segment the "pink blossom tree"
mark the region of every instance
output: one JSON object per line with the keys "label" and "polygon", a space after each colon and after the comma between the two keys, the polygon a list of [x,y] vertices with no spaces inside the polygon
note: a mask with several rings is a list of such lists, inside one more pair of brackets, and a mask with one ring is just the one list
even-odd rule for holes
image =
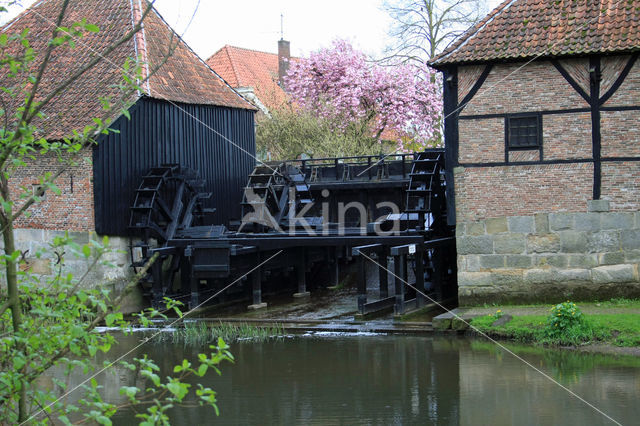
{"label": "pink blossom tree", "polygon": [[363,53],[354,49],[348,41],[336,40],[331,47],[312,53],[308,59],[292,62],[286,81],[286,88],[295,103],[302,108],[323,118],[339,123],[336,130],[357,129],[365,137],[372,138],[376,142],[391,138],[397,143],[399,151],[419,150],[423,148],[441,144],[442,105],[440,84],[436,73],[425,65],[421,67],[407,64],[391,66],[382,66],[368,60]]}

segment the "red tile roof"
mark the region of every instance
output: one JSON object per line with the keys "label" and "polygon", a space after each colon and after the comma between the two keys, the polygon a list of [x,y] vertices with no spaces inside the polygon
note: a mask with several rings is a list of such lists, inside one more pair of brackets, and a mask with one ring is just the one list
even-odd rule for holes
{"label": "red tile roof", "polygon": [[[102,108],[98,97],[120,98],[123,94],[116,86],[122,82],[122,67],[126,60],[138,57],[149,66],[143,66],[143,76],[158,65],[162,65],[142,87],[145,93],[134,93],[125,100],[134,103],[138,97],[144,96],[176,102],[224,106],[248,109],[254,109],[222,79],[209,68],[176,34],[156,11],[152,10],[145,19],[142,30],[130,40],[120,46],[56,97],[44,110],[45,118],[39,125],[42,135],[50,139],[58,139],[69,135],[73,129],[79,130],[92,123],[91,118],[101,116]],[[76,48],[60,47],[54,50],[38,92],[38,98],[42,99],[67,76],[78,70],[89,61],[127,33],[139,19],[146,5],[145,0],[70,0],[62,27],[84,19],[100,28],[99,33],[85,33],[83,37],[76,40]],[[36,3],[2,28],[0,32],[14,34],[28,28],[31,47],[40,55],[34,62],[34,67],[41,63],[46,44],[51,37],[62,0],[43,0]],[[161,64],[172,46],[172,55]],[[10,85],[4,75],[2,85]]]}
{"label": "red tile roof", "polygon": [[278,55],[259,51],[226,45],[211,56],[206,62],[214,70],[234,88],[251,87],[261,102],[269,109],[277,108],[287,102],[287,96],[278,83]]}
{"label": "red tile roof", "polygon": [[640,0],[506,0],[434,59],[431,64],[437,67],[448,64],[523,59],[539,56],[549,57],[583,55],[598,53],[626,52],[640,50]]}

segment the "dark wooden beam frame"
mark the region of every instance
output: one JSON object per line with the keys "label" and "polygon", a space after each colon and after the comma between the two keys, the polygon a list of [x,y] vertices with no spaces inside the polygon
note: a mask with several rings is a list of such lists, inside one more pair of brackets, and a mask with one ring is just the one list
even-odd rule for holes
{"label": "dark wooden beam frame", "polygon": [[[616,110],[615,107],[604,108],[603,105],[617,91],[624,81],[638,58],[639,54],[637,51],[629,59],[627,63],[611,87],[605,94],[601,96],[601,57],[597,56],[593,56],[589,57],[589,66],[590,84],[589,95],[584,91],[562,66],[557,59],[551,59],[551,62],[558,71],[572,87],[575,91],[589,103],[591,115],[592,129],[592,151],[593,173],[593,199],[597,200],[601,198],[602,172],[602,161],[601,152],[602,146],[601,123],[601,110]],[[636,110],[635,106],[627,110]]]}
{"label": "dark wooden beam frame", "polygon": [[459,104],[458,111],[459,115],[462,111],[477,93],[482,86],[486,80],[490,72],[493,67],[493,64],[487,64],[478,79],[467,94]]}
{"label": "dark wooden beam frame", "polygon": [[616,80],[610,88],[605,94],[600,97],[599,102],[600,106],[607,102],[611,96],[615,93],[624,81],[638,58],[640,53],[636,52],[630,58],[622,71]]}

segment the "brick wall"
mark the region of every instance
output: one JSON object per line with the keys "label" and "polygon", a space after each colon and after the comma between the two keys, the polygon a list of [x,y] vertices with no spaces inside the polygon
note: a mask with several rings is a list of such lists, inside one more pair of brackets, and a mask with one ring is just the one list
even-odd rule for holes
{"label": "brick wall", "polygon": [[591,123],[591,117],[590,113],[573,113],[569,114],[545,115],[542,123],[544,158],[546,160],[571,159],[585,159],[592,158]]}
{"label": "brick wall", "polygon": [[[534,62],[522,67],[523,63],[503,64],[496,64],[493,68],[483,85],[460,115],[472,115],[496,113],[507,113],[587,107],[588,105],[559,74],[555,68],[547,61]],[[459,69],[459,75],[465,74],[465,66]]]}
{"label": "brick wall", "polygon": [[[43,201],[34,205],[29,209],[30,215],[19,218],[16,224],[16,228],[25,228],[78,231],[89,231],[94,230],[94,214],[92,168],[90,161],[90,152],[78,160],[74,166],[60,176],[55,182],[62,194],[57,195],[48,190]],[[11,178],[10,183],[15,199],[20,192],[22,187],[31,192],[34,186],[39,184],[38,178],[48,172],[53,173],[60,169],[61,163],[53,155],[38,157],[38,161],[18,169]],[[20,204],[19,200],[16,204]]]}
{"label": "brick wall", "polygon": [[[589,164],[564,164],[539,166],[505,166],[485,168],[468,168],[456,178],[457,215],[462,221],[504,216],[533,214],[537,212],[583,211],[593,192],[593,166]],[[495,65],[480,90],[460,115],[465,116],[493,113],[506,114],[564,109],[587,108],[587,104],[564,79],[549,61],[532,62],[521,68],[523,63]],[[591,117],[590,111],[542,115],[543,160],[588,160],[592,158]],[[459,161],[463,167],[467,163],[502,163],[504,159],[504,117],[490,118],[480,117],[459,120]],[[640,111],[601,111],[602,157],[640,157]],[[611,201],[612,209],[632,211],[638,210],[637,165],[604,162],[602,168],[602,198]],[[605,106],[640,105],[640,61],[638,61],[618,90],[630,92],[614,95]],[[603,92],[611,86],[626,63],[628,56],[602,58]],[[581,58],[560,61],[583,88],[587,86],[587,60]],[[510,151],[509,161],[536,161],[540,159],[538,151]],[[464,80],[465,87],[473,85],[470,79],[479,77],[478,66],[461,66],[458,77]]]}
{"label": "brick wall", "polygon": [[487,119],[460,120],[459,125],[459,139],[465,141],[464,145],[460,145],[459,162],[499,162],[504,161],[504,118],[489,118]]}
{"label": "brick wall", "polygon": [[586,93],[589,93],[590,87],[590,74],[589,72],[590,62],[588,58],[566,58],[557,60],[563,68]]}
{"label": "brick wall", "polygon": [[[629,157],[631,156],[640,157],[640,111],[601,111],[602,157]],[[636,103],[640,105],[640,88],[637,95]]]}
{"label": "brick wall", "polygon": [[[603,106],[636,106],[640,101],[640,61],[636,61],[630,72],[620,87],[608,101]],[[612,58],[607,61],[612,62]],[[613,63],[610,67],[614,67]]]}
{"label": "brick wall", "polygon": [[605,162],[602,166],[602,198],[610,201],[612,210],[617,211],[640,211],[640,162]]}
{"label": "brick wall", "polygon": [[604,93],[612,87],[622,69],[623,70],[627,63],[630,55],[623,55],[619,56],[608,56],[601,58],[601,93]]}
{"label": "brick wall", "polygon": [[471,65],[463,68],[458,75],[458,102],[461,102],[463,98],[467,95],[477,80],[480,76],[485,67],[481,65]]}
{"label": "brick wall", "polygon": [[592,192],[593,168],[591,164],[575,164],[542,165],[520,166],[459,168],[454,171],[457,223],[500,217],[530,215],[540,212],[570,212],[585,211]]}

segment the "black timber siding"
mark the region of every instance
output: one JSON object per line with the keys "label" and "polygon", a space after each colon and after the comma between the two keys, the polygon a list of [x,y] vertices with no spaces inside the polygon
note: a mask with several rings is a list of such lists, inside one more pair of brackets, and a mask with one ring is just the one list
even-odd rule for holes
{"label": "black timber siding", "polygon": [[201,177],[206,181],[205,192],[212,192],[212,197],[206,201],[206,207],[216,207],[213,223],[226,224],[231,219],[239,218],[242,190],[254,166],[255,142],[254,111],[206,105],[173,104],[164,101],[147,98],[142,98],[130,109],[131,121],[122,116],[110,127],[120,132],[103,136],[93,151],[95,225],[98,234],[128,236],[129,208],[133,202],[134,192],[139,185],[141,178],[150,168],[163,163],[176,163],[198,170]]}

